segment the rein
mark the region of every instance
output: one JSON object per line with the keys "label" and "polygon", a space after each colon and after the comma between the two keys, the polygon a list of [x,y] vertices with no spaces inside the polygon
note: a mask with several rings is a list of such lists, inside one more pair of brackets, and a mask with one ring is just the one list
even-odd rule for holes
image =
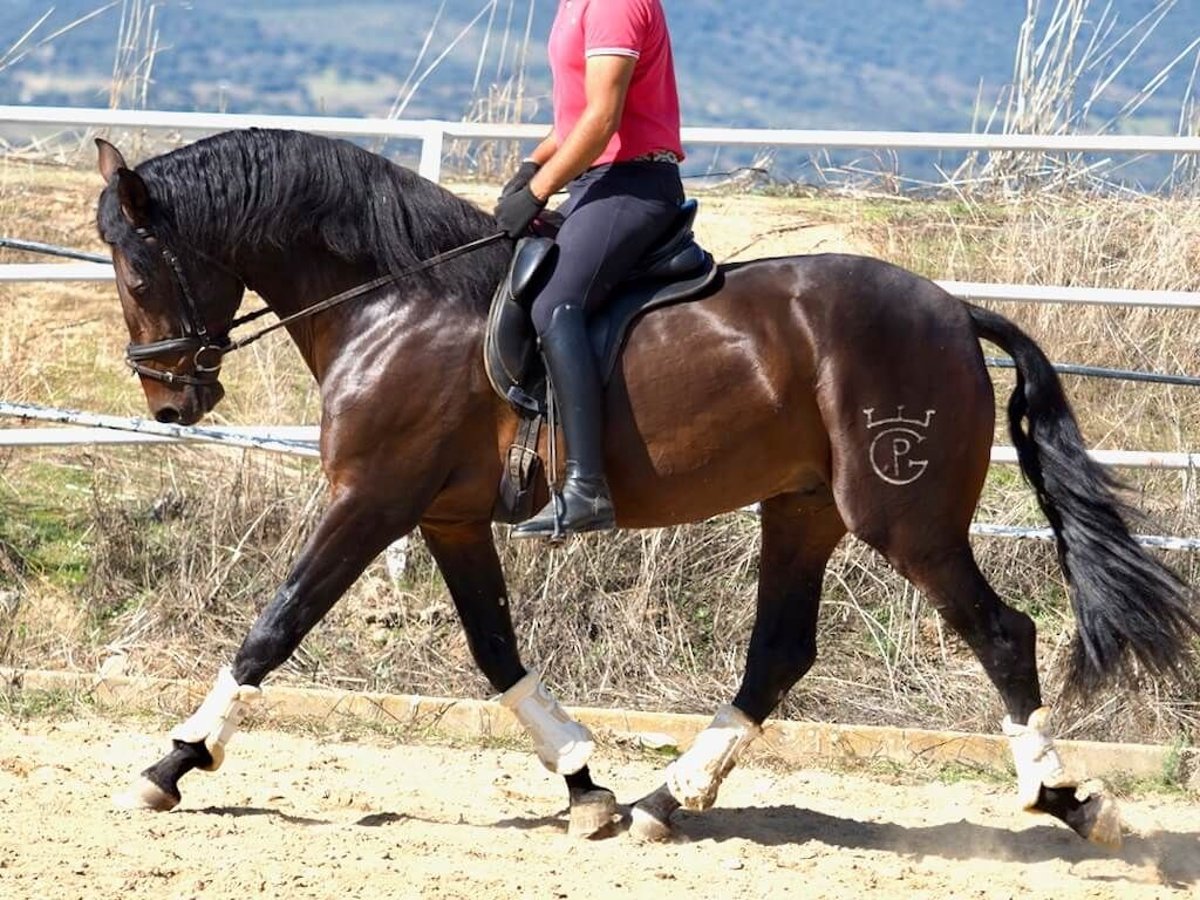
{"label": "rein", "polygon": [[[367,294],[379,288],[430,269],[507,237],[506,232],[497,232],[435,255],[399,272],[379,277],[339,293],[285,317],[242,338],[230,339],[229,332],[273,311],[267,307],[234,319],[220,336],[210,337],[178,258],[166,245],[158,241],[161,255],[174,275],[183,301],[183,336],[142,344],[130,343],[126,349],[126,363],[140,376],[170,384],[205,386],[214,383],[226,355],[251,344],[268,334],[301,319],[315,315]],[[193,351],[192,360],[195,376],[150,368],[142,363],[166,353],[183,353]],[[155,236],[145,227],[135,230],[143,240],[149,241]],[[236,277],[236,273],[204,254],[199,254]]]}

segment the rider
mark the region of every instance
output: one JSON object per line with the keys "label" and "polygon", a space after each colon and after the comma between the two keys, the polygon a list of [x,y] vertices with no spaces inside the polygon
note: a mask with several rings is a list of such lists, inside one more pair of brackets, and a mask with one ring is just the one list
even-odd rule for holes
{"label": "rider", "polygon": [[[558,211],[566,216],[556,237],[559,252],[555,267],[533,302],[531,315],[558,401],[567,452],[561,524],[564,531],[580,532],[613,528],[615,519],[604,470],[602,388],[585,329],[585,318],[596,311],[635,262],[673,223],[684,195],[677,164],[684,158],[680,136],[680,112],[669,33],[660,0],[560,0],[547,47],[553,83],[553,128],[503,188],[495,213],[500,227],[513,239],[523,236],[551,196],[565,186],[569,196]],[[557,530],[554,498],[540,513],[513,530],[516,536],[548,536]]]}

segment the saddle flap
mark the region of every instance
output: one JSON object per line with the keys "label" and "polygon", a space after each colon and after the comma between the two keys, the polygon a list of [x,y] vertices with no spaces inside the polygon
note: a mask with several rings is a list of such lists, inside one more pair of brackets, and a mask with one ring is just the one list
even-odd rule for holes
{"label": "saddle flap", "polygon": [[529,319],[527,298],[535,291],[540,276],[552,263],[557,247],[550,238],[530,237],[518,241],[508,271],[497,288],[490,307],[485,339],[485,367],[492,386],[501,396],[510,397],[514,389],[520,389],[527,378],[536,355],[536,337]]}
{"label": "saddle flap", "polygon": [[721,270],[710,254],[693,244],[700,253],[701,266],[693,269],[689,277],[673,280],[643,280],[621,285],[609,302],[589,323],[589,333],[602,381],[606,384],[610,379],[630,328],[644,314],[658,308],[708,296],[722,284]]}

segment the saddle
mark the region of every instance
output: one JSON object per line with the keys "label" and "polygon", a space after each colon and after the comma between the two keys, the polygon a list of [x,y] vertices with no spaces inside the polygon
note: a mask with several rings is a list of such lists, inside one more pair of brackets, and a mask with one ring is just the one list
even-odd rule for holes
{"label": "saddle", "polygon": [[[519,239],[507,274],[498,287],[491,303],[485,341],[485,366],[493,389],[522,415],[536,415],[545,409],[545,376],[528,307],[552,270],[559,249],[552,238],[557,229],[552,220],[541,220],[542,235]],[[678,217],[665,236],[650,249],[616,288],[604,308],[589,320],[588,329],[602,383],[608,384],[631,324],[648,311],[701,296],[717,279],[719,272],[712,257],[696,243],[692,229],[698,207],[695,199],[682,203]]]}
{"label": "saddle", "polygon": [[[533,485],[541,467],[536,448],[548,408],[547,381],[529,311],[530,304],[552,270],[559,250],[553,239],[558,227],[552,216],[539,219],[539,235],[518,240],[509,269],[496,291],[490,307],[484,346],[485,366],[492,388],[513,407],[522,420],[515,443],[511,445],[493,517],[497,521],[516,523],[532,515]],[[614,290],[605,307],[590,319],[587,327],[601,382],[608,385],[631,325],[650,310],[709,295],[719,284],[720,271],[711,255],[697,244],[692,230],[698,207],[694,199],[683,202],[675,222]]]}

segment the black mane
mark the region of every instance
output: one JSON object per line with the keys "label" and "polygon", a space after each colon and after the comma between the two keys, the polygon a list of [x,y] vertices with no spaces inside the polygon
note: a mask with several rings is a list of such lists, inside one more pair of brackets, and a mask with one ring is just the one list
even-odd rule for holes
{"label": "black mane", "polygon": [[[375,268],[377,274],[398,273],[422,260],[495,231],[495,221],[473,205],[411,171],[348,142],[295,131],[252,129],[222,133],[142,163],[136,169],[148,186],[153,201],[154,231],[184,254],[190,245],[214,256],[263,248],[320,247],[343,260]],[[462,296],[486,304],[509,255],[504,242],[432,271],[427,277],[440,294]],[[113,197],[104,197],[99,208],[100,233],[137,259],[144,245],[122,220]]]}

